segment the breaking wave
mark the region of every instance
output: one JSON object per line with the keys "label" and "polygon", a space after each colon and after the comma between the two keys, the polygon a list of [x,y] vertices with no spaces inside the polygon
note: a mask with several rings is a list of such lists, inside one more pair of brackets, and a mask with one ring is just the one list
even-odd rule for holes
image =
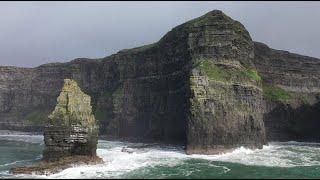
{"label": "breaking wave", "polygon": [[[186,155],[182,146],[162,146],[158,145],[150,146],[140,143],[133,143],[99,140],[97,155],[104,159],[104,164],[96,165],[86,165],[76,166],[64,170],[59,173],[48,176],[43,176],[33,175],[29,177],[34,178],[117,178],[125,176],[128,173],[143,169],[150,169],[161,166],[170,167],[174,168],[191,160],[203,160],[209,166],[213,168],[220,168],[224,173],[228,173],[231,169],[226,165],[217,164],[217,162],[222,162],[235,163],[250,166],[283,167],[312,166],[320,166],[320,143],[314,143],[286,142],[285,143],[273,142],[263,147],[263,149],[252,150],[241,147],[236,149],[232,152],[216,155],[200,155],[196,154],[192,155]],[[41,138],[37,137],[29,137],[17,136],[15,140],[20,140],[29,142],[31,141],[39,143]],[[122,148],[130,146],[141,146],[138,148],[133,148],[133,153],[122,152]],[[16,178],[29,176],[22,175],[16,176]],[[192,172],[186,171],[185,176]]]}
{"label": "breaking wave", "polygon": [[307,166],[311,166],[320,165],[320,160],[319,156],[320,150],[320,143],[311,143],[289,142],[282,142],[284,143],[276,142],[272,142],[268,145],[264,145],[262,149],[258,149],[254,150],[241,147],[236,149],[232,152],[223,154],[215,155],[191,155],[191,157],[196,158],[200,158],[208,160],[222,161],[227,162],[238,163],[246,165],[258,166],[279,167],[286,167]]}

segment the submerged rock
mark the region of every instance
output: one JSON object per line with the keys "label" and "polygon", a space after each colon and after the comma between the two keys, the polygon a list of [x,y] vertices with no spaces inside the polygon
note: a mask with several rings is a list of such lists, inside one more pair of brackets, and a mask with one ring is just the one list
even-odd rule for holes
{"label": "submerged rock", "polygon": [[121,151],[121,152],[125,152],[131,154],[135,151],[131,148],[125,147],[123,147]]}
{"label": "submerged rock", "polygon": [[43,158],[41,162],[31,167],[23,167],[15,168],[10,171],[13,173],[24,173],[49,174],[57,172],[60,170],[70,167],[74,164],[82,163],[89,164],[101,163],[102,159],[96,156],[96,152],[98,136],[98,127],[95,119],[92,113],[91,100],[90,96],[87,95],[81,91],[76,82],[70,79],[65,79],[63,88],[57,100],[57,104],[53,112],[49,117],[50,121],[48,126],[44,130],[44,137],[45,147],[43,153]]}

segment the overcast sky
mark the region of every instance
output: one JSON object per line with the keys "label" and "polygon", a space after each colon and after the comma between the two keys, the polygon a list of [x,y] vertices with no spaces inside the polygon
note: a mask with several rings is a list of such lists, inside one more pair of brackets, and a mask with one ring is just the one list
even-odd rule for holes
{"label": "overcast sky", "polygon": [[0,65],[4,65],[28,67],[33,67],[50,62],[65,62],[79,57],[98,58],[113,54],[122,49],[145,45],[159,40],[163,35],[174,27],[184,22],[202,15],[211,10],[220,9],[232,18],[241,22],[248,30],[253,40],[263,42],[274,48],[320,58],[320,2],[0,2]]}

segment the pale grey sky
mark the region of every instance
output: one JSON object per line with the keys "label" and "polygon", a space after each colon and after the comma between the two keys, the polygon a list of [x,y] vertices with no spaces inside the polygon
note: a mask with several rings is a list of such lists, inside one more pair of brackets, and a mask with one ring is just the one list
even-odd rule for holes
{"label": "pale grey sky", "polygon": [[27,67],[33,67],[50,62],[64,62],[80,57],[97,58],[106,56],[126,48],[132,48],[157,41],[167,32],[174,27],[184,22],[202,15],[209,11],[216,9],[221,10],[234,19],[240,21],[248,30],[253,40],[262,42],[274,48],[320,58],[320,2],[198,2],[184,2],[175,2],[0,2],[0,65],[9,65]]}

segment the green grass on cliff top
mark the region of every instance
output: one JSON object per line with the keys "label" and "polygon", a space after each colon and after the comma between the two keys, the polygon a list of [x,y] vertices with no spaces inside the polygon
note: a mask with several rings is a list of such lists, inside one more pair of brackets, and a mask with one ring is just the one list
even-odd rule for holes
{"label": "green grass on cliff top", "polygon": [[263,87],[263,94],[266,99],[270,101],[281,102],[285,103],[290,101],[292,97],[292,94],[290,92],[286,91],[283,89],[275,85],[268,85],[264,84]]}
{"label": "green grass on cliff top", "polygon": [[261,81],[261,77],[258,75],[257,71],[253,69],[248,69],[250,70],[246,70],[245,73],[247,76],[256,81]]}

